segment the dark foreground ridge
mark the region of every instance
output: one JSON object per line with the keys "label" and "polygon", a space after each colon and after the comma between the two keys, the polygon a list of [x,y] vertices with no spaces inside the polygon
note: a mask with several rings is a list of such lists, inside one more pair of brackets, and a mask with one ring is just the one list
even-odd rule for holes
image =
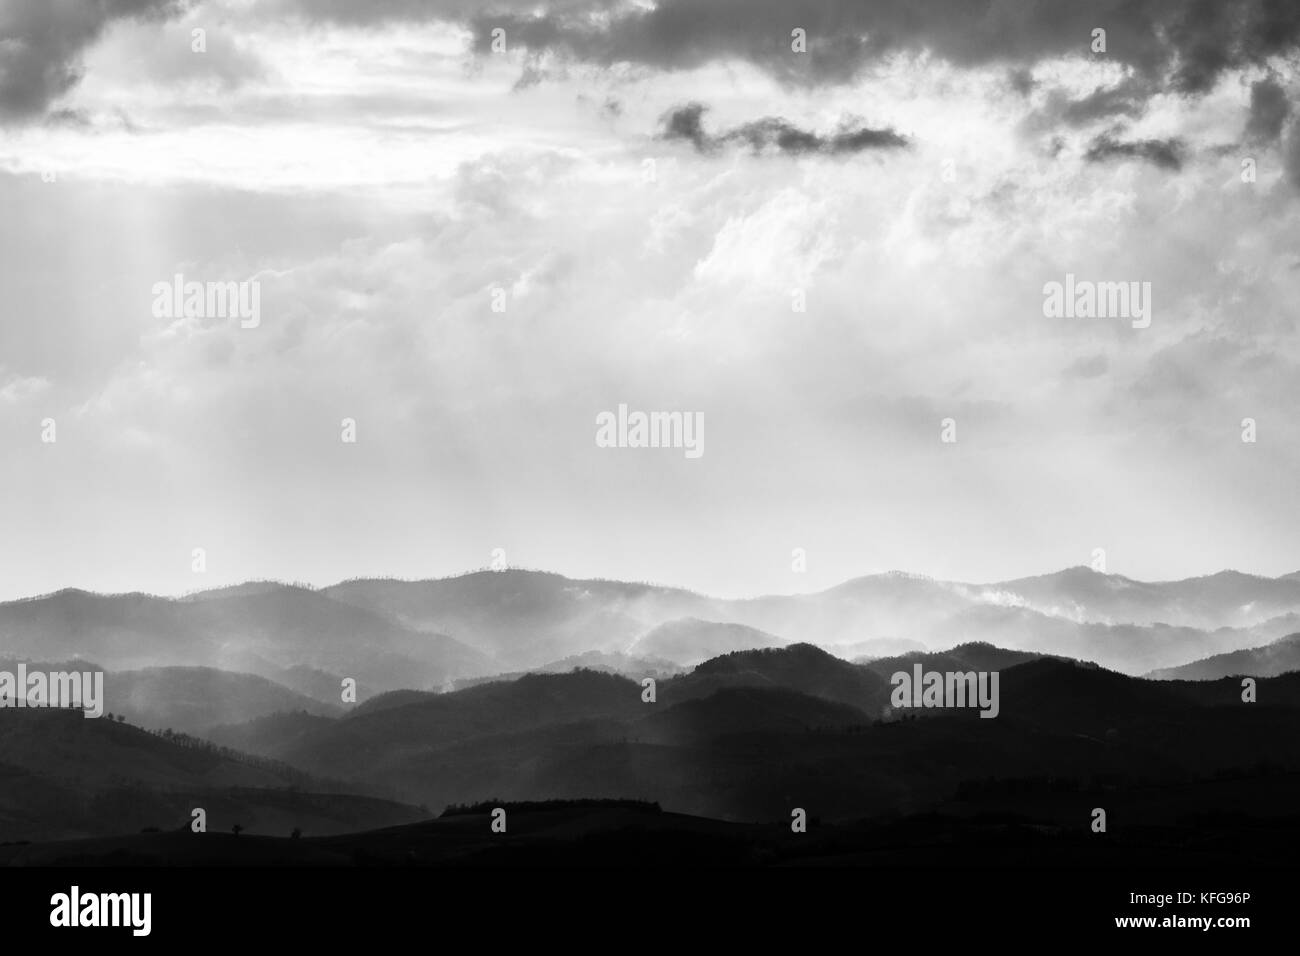
{"label": "dark foreground ridge", "polygon": [[[1179,866],[1292,867],[1300,844],[1300,774],[1277,774],[1192,786],[1158,788],[1113,799],[1110,832],[1092,833],[1086,823],[1068,827],[1033,815],[984,811],[978,795],[963,809],[831,824],[809,815],[806,832],[796,834],[788,822],[738,823],[663,811],[653,804],[622,800],[586,800],[504,805],[507,832],[493,832],[489,807],[458,808],[435,819],[376,830],[321,837],[278,837],[178,831],[0,847],[0,866],[75,867],[225,866],[348,867],[468,866],[473,867],[740,867],[845,866],[890,869],[900,868],[1173,867]],[[1019,788],[1020,804],[1087,803],[1082,794],[1054,790],[1048,781],[1024,781]],[[1291,811],[1275,815],[1201,810],[1197,807],[1226,802],[1236,793],[1245,809],[1261,798]],[[1176,806],[1172,824],[1144,822],[1151,806]]]}

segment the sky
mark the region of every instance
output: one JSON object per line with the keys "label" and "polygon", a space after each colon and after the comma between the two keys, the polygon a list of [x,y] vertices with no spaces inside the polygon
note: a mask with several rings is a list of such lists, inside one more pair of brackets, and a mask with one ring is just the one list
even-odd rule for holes
{"label": "sky", "polygon": [[[889,568],[982,583],[1091,563],[1101,548],[1109,572],[1162,581],[1230,568],[1273,576],[1300,569],[1300,338],[1299,6],[1282,0],[1104,2],[775,0],[374,0],[0,0],[0,599],[71,587],[172,594],[262,577],[325,584],[354,576],[441,577],[492,563],[677,585],[723,596],[810,591]],[[702,416],[704,452],[598,445],[597,416],[620,407]],[[1045,286],[1067,278],[1150,288],[1149,326],[1127,316],[1045,315]],[[258,284],[260,316],[159,314],[155,285],[184,281]]]}

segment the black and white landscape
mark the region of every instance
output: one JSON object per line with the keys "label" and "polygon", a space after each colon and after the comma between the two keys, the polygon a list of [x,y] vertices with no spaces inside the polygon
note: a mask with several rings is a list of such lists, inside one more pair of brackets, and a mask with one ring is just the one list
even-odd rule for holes
{"label": "black and white landscape", "polygon": [[[13,780],[0,819],[3,861],[45,863],[125,850],[137,862],[214,860],[239,851],[313,863],[420,856],[429,862],[496,852],[485,817],[495,806],[514,810],[520,828],[558,842],[590,830],[626,840],[626,825],[683,832],[683,862],[721,852],[732,862],[811,853],[867,855],[875,840],[892,847],[899,827],[918,829],[923,846],[947,829],[972,840],[991,829],[1013,834],[999,852],[1014,857],[1029,836],[1069,857],[1088,854],[1089,812],[1103,804],[1131,833],[1168,843],[1170,854],[1223,853],[1224,828],[1284,826],[1300,793],[1300,667],[1300,575],[1266,578],[1231,572],[1177,582],[1145,583],[1080,567],[1040,577],[978,585],[892,573],[859,578],[818,593],[729,601],[678,589],[519,570],[481,571],[435,581],[355,580],[320,589],[262,582],[174,598],[65,591],[0,606],[0,639],[29,670],[104,670],[104,720],[64,710],[9,709],[0,725],[0,760]],[[999,712],[987,721],[974,710],[894,707],[892,678],[922,671],[999,673]],[[199,840],[189,828],[191,808],[204,807],[209,830],[286,838],[296,829],[322,841]],[[819,822],[807,846],[779,839],[797,806]],[[1269,840],[1248,850],[1265,858],[1295,849]],[[1254,703],[1243,703],[1242,676],[1257,677]],[[356,703],[342,703],[345,679],[356,681]]]}
{"label": "black and white landscape", "polygon": [[1300,10],[1291,0],[1136,0],[1127,3],[814,0],[86,0],[0,0],[0,865],[785,865],[1293,865],[1300,841]]}

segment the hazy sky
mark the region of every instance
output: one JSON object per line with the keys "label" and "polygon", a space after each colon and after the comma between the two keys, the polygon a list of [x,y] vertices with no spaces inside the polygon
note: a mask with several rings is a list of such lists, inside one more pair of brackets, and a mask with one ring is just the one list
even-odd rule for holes
{"label": "hazy sky", "polygon": [[[1110,572],[1166,579],[1230,568],[1275,575],[1300,569],[1300,241],[1300,127],[1295,118],[1300,7],[1291,2],[790,2],[725,0],[498,2],[435,0],[211,2],[0,0],[0,598],[71,587],[172,593],[261,576],[324,583],[355,575],[439,576],[486,565],[499,547],[511,565],[677,584],[724,595],[815,589],[889,567],[966,580],[993,580],[1088,563],[1104,547]],[[618,408],[702,413],[705,451],[596,447],[596,415]],[[1071,273],[1082,280],[1151,282],[1152,319],[1044,317],[1044,286]],[[202,282],[258,280],[262,319],[155,316],[153,286],[178,274]],[[207,574],[191,572],[194,547],[207,549]],[[341,441],[341,419],[356,419],[356,443]],[[792,572],[792,549],[806,549],[807,573]],[[791,51],[793,29],[807,30],[807,53]],[[956,420],[956,443],[940,441],[943,419]],[[1090,50],[1096,27],[1107,29],[1105,54]],[[58,440],[42,442],[42,420],[55,419]],[[1245,417],[1256,420],[1257,442],[1241,441]]]}

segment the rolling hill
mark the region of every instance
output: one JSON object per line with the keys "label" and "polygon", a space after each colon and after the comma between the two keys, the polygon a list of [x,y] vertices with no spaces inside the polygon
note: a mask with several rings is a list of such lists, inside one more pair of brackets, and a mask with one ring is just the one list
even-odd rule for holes
{"label": "rolling hill", "polygon": [[324,704],[313,698],[299,694],[263,677],[203,667],[163,667],[131,671],[109,672],[104,676],[105,710],[124,715],[134,724],[149,729],[170,729],[198,734],[215,725],[259,718],[283,711],[304,710],[315,715],[334,716],[343,713],[343,707]]}
{"label": "rolling hill", "polygon": [[680,589],[517,570],[480,572],[432,581],[354,580],[318,590],[262,581],[170,599],[141,594],[99,595],[73,590],[0,605],[0,656],[91,659],[115,671],[160,667],[209,667],[258,675],[330,706],[338,702],[340,680],[355,678],[363,701],[387,691],[448,689],[482,677],[585,666],[633,676],[650,661],[662,677],[664,661],[687,666],[728,651],[808,643],[842,653],[894,653],[903,648],[938,650],[980,641],[1015,650],[1088,660],[1134,675],[1265,644],[1295,631],[1300,623],[1300,581],[1227,572],[1183,581],[1147,583],[1078,567],[1048,575],[979,585],[894,573],[865,576],[817,593],[736,600],[712,598]]}
{"label": "rolling hill", "polygon": [[290,675],[305,675],[304,668],[356,678],[362,696],[393,688],[441,686],[453,677],[489,671],[492,664],[482,655],[444,635],[407,630],[386,616],[338,602],[319,592],[284,585],[259,587],[206,598],[167,599],[140,594],[100,595],[73,590],[0,605],[0,654],[16,657],[86,657],[116,671],[153,667],[200,666],[256,674],[273,681]]}
{"label": "rolling hill", "polygon": [[8,710],[0,723],[0,766],[7,784],[0,792],[0,840],[45,840],[136,831],[146,827],[169,829],[188,827],[194,807],[206,810],[209,830],[227,829],[237,822],[250,832],[287,833],[295,825],[316,832],[343,832],[360,827],[387,825],[422,818],[422,810],[365,794],[367,787],[315,778],[286,765],[212,747],[195,738],[164,737],[127,724],[83,717],[78,711]]}
{"label": "rolling hill", "polygon": [[1264,646],[1207,657],[1180,666],[1152,671],[1146,676],[1158,680],[1213,680],[1232,675],[1269,677],[1300,670],[1300,633],[1295,633]]}

